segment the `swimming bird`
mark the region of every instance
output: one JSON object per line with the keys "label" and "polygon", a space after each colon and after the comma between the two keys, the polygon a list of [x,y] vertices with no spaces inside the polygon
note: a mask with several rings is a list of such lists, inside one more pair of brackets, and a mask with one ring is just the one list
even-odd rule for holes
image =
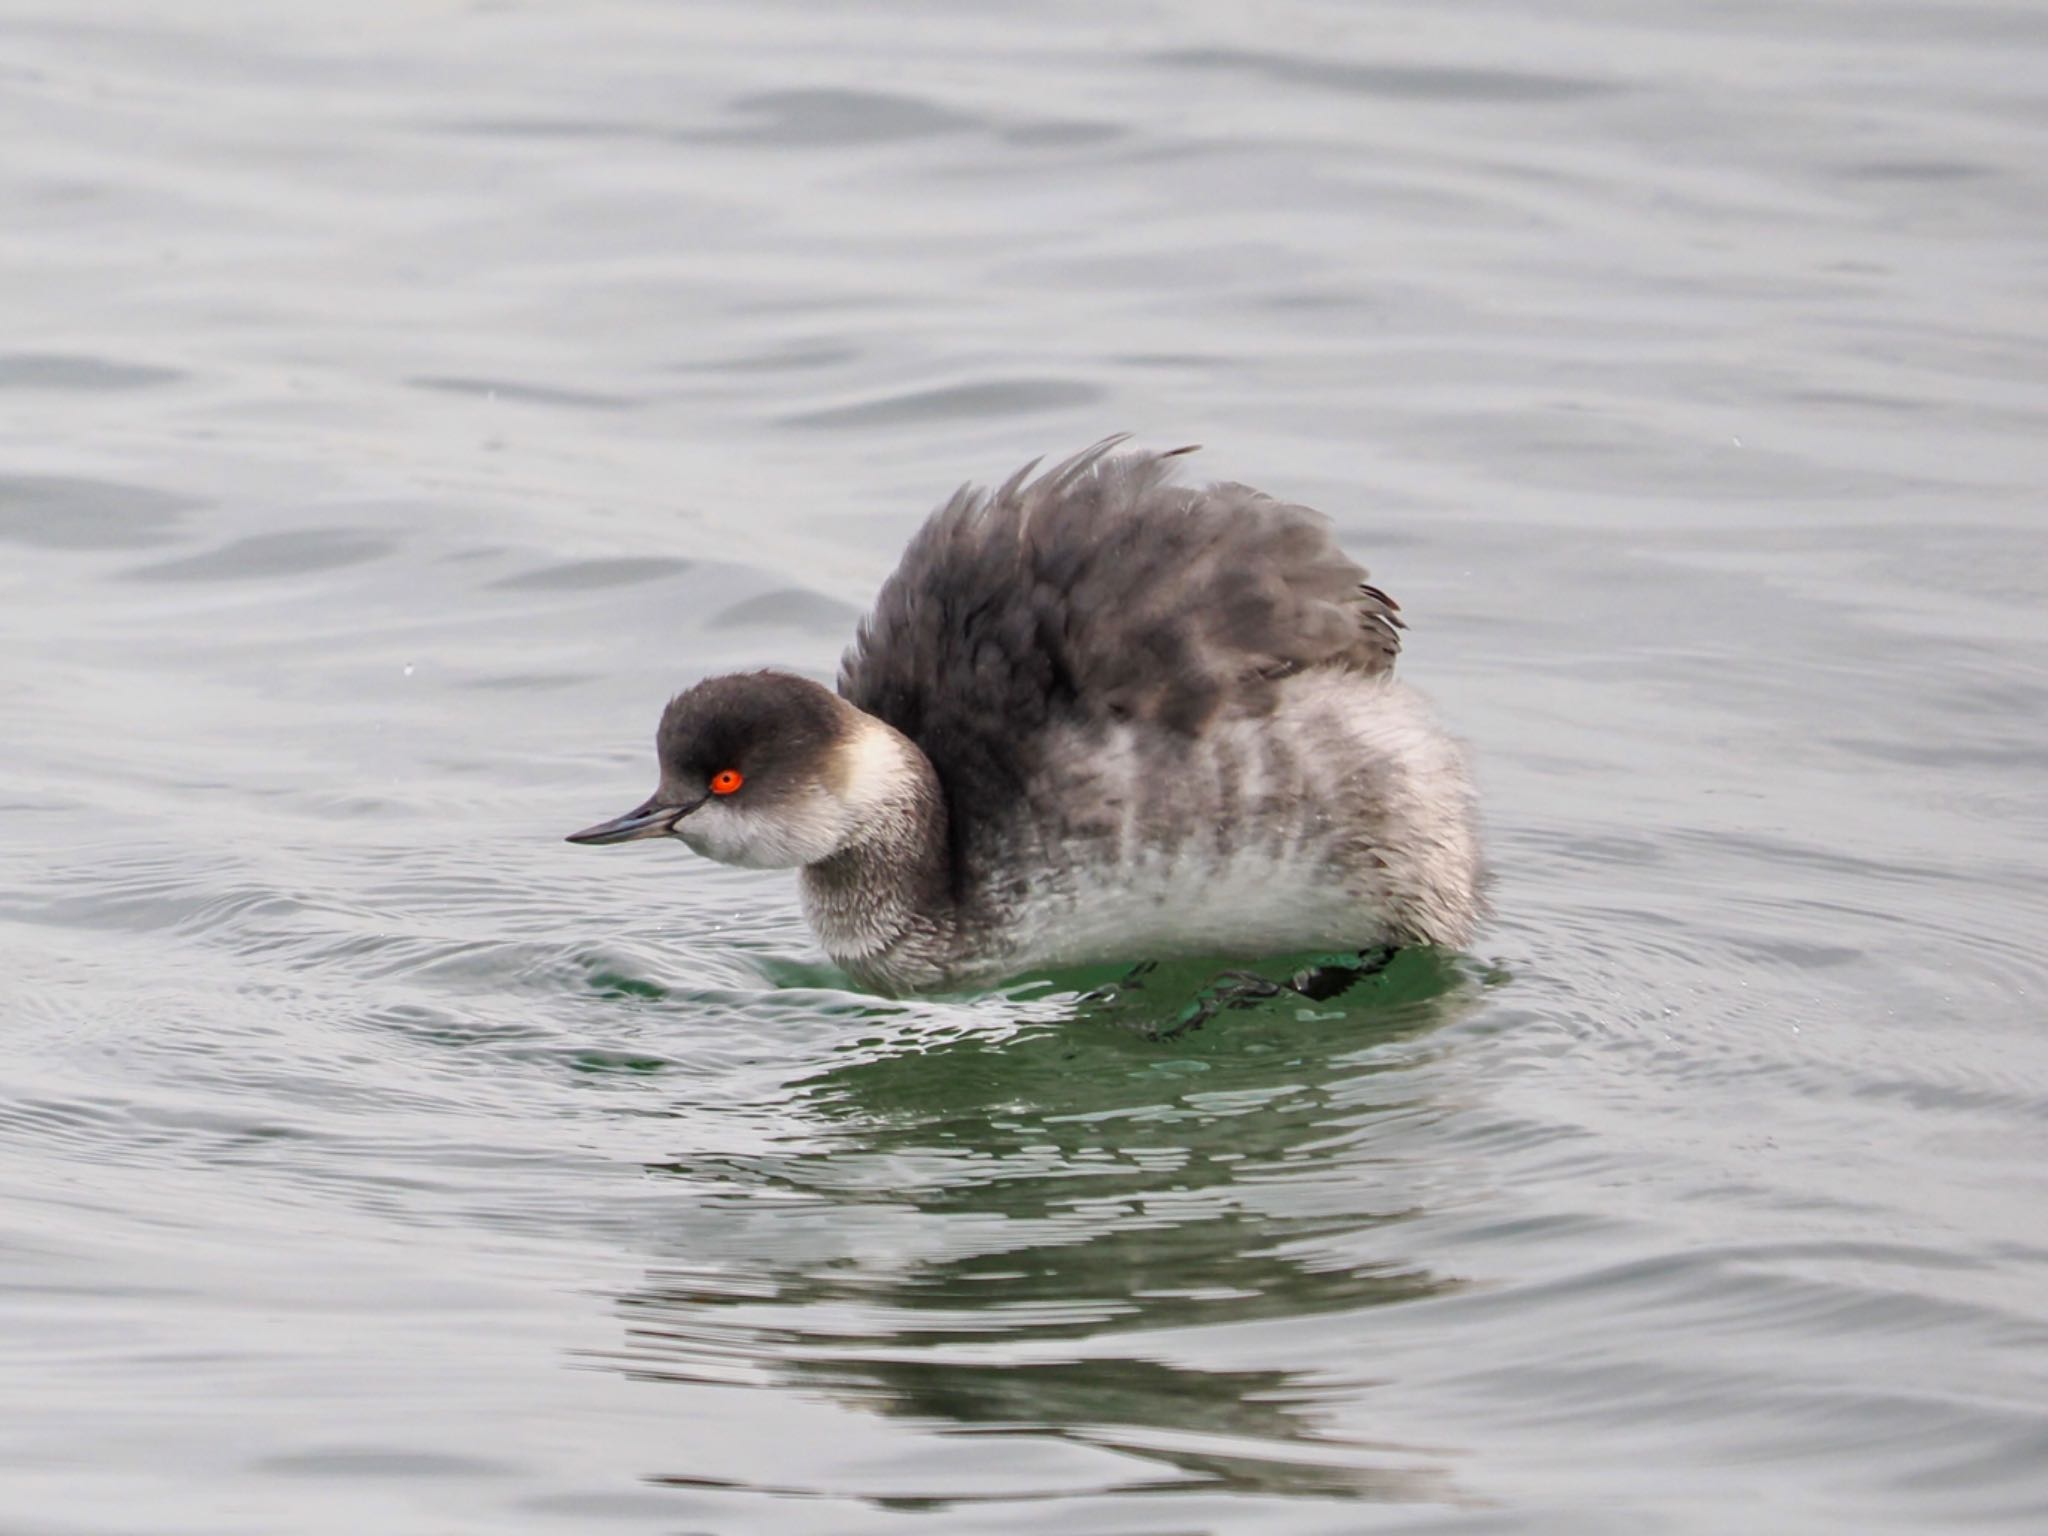
{"label": "swimming bird", "polygon": [[836,690],[777,669],[709,677],[671,699],[656,732],[659,787],[636,809],[568,838],[589,845],[666,836],[727,865],[798,868],[802,908],[827,954],[860,983],[891,992],[962,988],[1049,967],[1191,955],[1245,957],[1467,943],[1484,908],[1474,795],[1463,750],[1393,671],[1404,626],[1397,606],[1338,546],[1324,516],[1234,483],[1185,488],[1173,476],[1186,450],[1122,453],[1113,437],[1041,473],[1030,463],[993,491],[963,486],[916,533],[842,659]]}

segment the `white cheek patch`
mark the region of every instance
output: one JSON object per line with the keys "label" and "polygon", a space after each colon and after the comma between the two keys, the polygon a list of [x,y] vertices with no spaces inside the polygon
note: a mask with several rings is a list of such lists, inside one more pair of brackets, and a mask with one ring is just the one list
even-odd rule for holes
{"label": "white cheek patch", "polygon": [[913,747],[881,722],[866,720],[840,742],[829,759],[817,762],[818,776],[794,792],[781,783],[768,799],[757,799],[755,786],[744,787],[730,796],[710,798],[676,824],[674,836],[700,855],[730,865],[755,868],[793,868],[817,863],[840,852],[863,831],[900,815],[905,795],[918,784]]}
{"label": "white cheek patch", "polygon": [[772,811],[754,811],[737,803],[708,802],[678,823],[675,835],[699,855],[730,865],[754,868],[795,868],[828,857],[840,847],[847,809],[822,789],[814,789],[798,799],[777,801]]}

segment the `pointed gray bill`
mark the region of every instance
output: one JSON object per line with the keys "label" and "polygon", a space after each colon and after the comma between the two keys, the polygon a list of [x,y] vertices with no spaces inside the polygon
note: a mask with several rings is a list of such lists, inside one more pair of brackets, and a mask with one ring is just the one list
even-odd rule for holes
{"label": "pointed gray bill", "polygon": [[588,827],[568,836],[565,841],[587,845],[604,845],[667,835],[690,806],[662,802],[657,798],[651,798],[641,805],[619,817]]}

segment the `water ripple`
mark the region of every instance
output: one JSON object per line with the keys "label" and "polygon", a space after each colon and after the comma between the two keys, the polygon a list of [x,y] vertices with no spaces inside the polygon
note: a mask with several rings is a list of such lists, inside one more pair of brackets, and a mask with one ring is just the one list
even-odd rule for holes
{"label": "water ripple", "polygon": [[1338,93],[1397,100],[1523,104],[1559,102],[1611,94],[1624,88],[1619,82],[1596,77],[1541,73],[1526,70],[1438,65],[1349,62],[1326,57],[1214,48],[1174,50],[1154,55],[1155,62],[1177,70],[1246,73],[1284,86],[1306,86]]}
{"label": "water ripple", "polygon": [[918,390],[789,415],[780,419],[783,426],[837,430],[880,427],[984,417],[1000,417],[1063,409],[1092,403],[1104,397],[1102,389],[1073,379],[1014,378],[962,383],[938,389]]}
{"label": "water ripple", "polygon": [[45,353],[0,354],[0,389],[76,391],[90,393],[148,389],[180,381],[186,375],[174,369],[84,355]]}

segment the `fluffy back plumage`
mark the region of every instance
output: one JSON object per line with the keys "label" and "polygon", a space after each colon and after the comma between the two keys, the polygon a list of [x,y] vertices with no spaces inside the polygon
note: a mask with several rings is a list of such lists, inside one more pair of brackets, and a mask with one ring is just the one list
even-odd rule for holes
{"label": "fluffy back plumage", "polygon": [[1084,731],[1127,723],[1189,737],[1220,714],[1263,715],[1272,708],[1278,680],[1312,668],[1341,668],[1368,675],[1389,672],[1400,648],[1398,609],[1335,544],[1327,518],[1234,483],[1194,489],[1170,483],[1176,452],[1113,454],[1122,438],[1110,438],[1032,479],[1035,460],[994,492],[965,486],[935,512],[912,541],[841,662],[841,696],[903,732],[929,756],[952,803],[956,840],[1029,782],[1058,726]]}

